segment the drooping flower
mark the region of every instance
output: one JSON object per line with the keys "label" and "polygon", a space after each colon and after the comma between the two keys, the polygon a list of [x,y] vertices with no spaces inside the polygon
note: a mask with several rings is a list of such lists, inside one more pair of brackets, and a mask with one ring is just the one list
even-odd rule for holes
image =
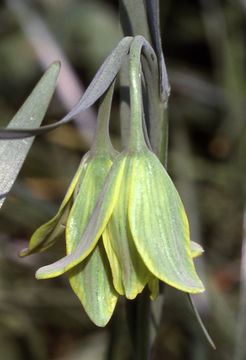
{"label": "drooping flower", "polygon": [[[86,191],[72,208],[67,222],[66,231],[68,255],[53,264],[43,267],[37,271],[36,277],[40,279],[54,277],[68,271],[72,286],[77,292],[83,293],[86,283],[90,289],[89,295],[81,295],[82,304],[84,296],[94,302],[93,281],[95,274],[99,278],[100,269],[104,266],[109,277],[112,275],[113,286],[117,294],[124,295],[130,299],[135,298],[147,284],[150,289],[152,298],[156,297],[158,290],[158,279],[185,292],[195,293],[203,291],[204,287],[195,270],[193,258],[202,251],[199,247],[190,242],[189,233],[189,225],[182,202],[167,172],[153,152],[146,145],[142,128],[141,76],[139,40],[137,36],[131,45],[130,60],[131,127],[128,146],[121,154],[116,157],[98,196],[95,206],[90,217],[83,221],[83,228],[79,228],[83,210],[83,199],[86,195]],[[100,319],[103,317],[100,306],[91,307],[89,303],[86,310],[94,321],[93,316]],[[95,270],[96,266],[89,268],[95,253],[100,258],[102,266]],[[105,295],[102,288],[97,288],[97,300],[104,299]],[[105,325],[113,311],[108,311],[99,325]],[[112,271],[108,271],[108,260]],[[94,311],[98,311],[96,315],[90,315]],[[70,237],[72,233],[78,235]]]}
{"label": "drooping flower", "polygon": [[[97,199],[106,177],[117,154],[111,144],[108,133],[108,125],[113,89],[112,85],[102,103],[99,110],[97,128],[93,144],[89,152],[85,154],[68,190],[66,195],[55,217],[35,231],[30,241],[28,249],[23,250],[20,255],[25,256],[32,253],[42,251],[53,245],[58,239],[62,238],[65,232],[66,240],[67,253],[70,254],[76,246],[82,235],[91,215]],[[98,246],[81,265],[69,273],[69,281],[74,291],[78,296],[91,319],[99,326],[103,326],[111,316],[117,301],[118,295],[113,287],[111,279],[109,264],[103,247]]]}

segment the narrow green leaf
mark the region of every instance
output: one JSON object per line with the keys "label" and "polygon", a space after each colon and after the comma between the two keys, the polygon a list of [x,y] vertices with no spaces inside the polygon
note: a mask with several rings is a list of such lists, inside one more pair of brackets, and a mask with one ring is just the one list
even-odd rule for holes
{"label": "narrow green leaf", "polygon": [[135,244],[146,265],[153,274],[161,280],[181,290],[194,293],[204,291],[204,288],[196,273],[192,259],[190,248],[189,229],[188,221],[180,198],[173,184],[168,175],[156,156],[149,151],[137,155],[133,167],[130,202],[129,205],[129,215],[130,225]]}
{"label": "narrow green leaf", "polygon": [[105,326],[110,319],[114,310],[118,296],[112,284],[112,278],[107,257],[102,243],[102,239],[100,239],[96,247],[93,251],[83,262],[68,272],[70,283],[74,291],[80,300],[85,310],[92,321],[98,326]]}
{"label": "narrow green leaf", "polygon": [[81,112],[89,107],[99,99],[104,93],[110,85],[116,76],[119,71],[121,66],[125,60],[127,56],[131,42],[132,42],[132,37],[125,37],[120,41],[116,47],[106,59],[99,69],[89,86],[82,97],[79,101],[68,114],[59,121],[53,124],[44,126],[36,129],[30,129],[30,128],[10,130],[6,129],[0,129],[0,139],[17,138],[22,138],[29,137],[35,135],[41,134],[54,129],[61,125],[70,121],[74,118]]}
{"label": "narrow green leaf", "polygon": [[159,69],[159,76],[160,96],[163,102],[167,105],[168,99],[170,93],[170,89],[167,74],[162,47],[160,31],[159,10],[159,0],[155,0],[147,1],[145,0],[147,16],[148,18],[148,22],[150,29],[153,46],[157,54]]}
{"label": "narrow green leaf", "polygon": [[142,66],[145,83],[146,93],[146,102],[148,106],[145,107],[145,115],[146,121],[150,124],[149,135],[151,146],[155,154],[159,157],[160,153],[163,148],[161,144],[163,135],[162,123],[163,122],[159,120],[163,118],[163,105],[164,104],[160,103],[158,81],[158,72],[154,71],[150,68],[147,60],[142,56]]}
{"label": "narrow green leaf", "polygon": [[200,327],[201,327],[202,331],[204,334],[208,342],[215,351],[216,349],[216,347],[205,326],[199,314],[195,304],[192,298],[191,294],[187,293],[188,299],[190,303],[192,309],[198,322]]}
{"label": "narrow green leaf", "polygon": [[[13,131],[12,128],[21,128],[28,127],[33,128],[39,126],[43,119],[52,96],[54,92],[56,83],[60,68],[59,62],[54,62],[45,73],[40,80],[30,95],[17,113],[8,125],[9,132]],[[20,170],[34,139],[33,137],[32,139],[1,141],[0,144],[0,207],[1,207],[17,176]]]}
{"label": "narrow green leaf", "polygon": [[75,250],[70,254],[50,265],[44,266],[37,271],[36,276],[38,279],[55,277],[60,275],[69,270],[84,260],[94,248],[106,225],[111,215],[119,193],[124,167],[124,162],[115,161],[106,180],[98,199],[89,222],[85,229],[84,233]]}
{"label": "narrow green leaf", "polygon": [[67,192],[57,213],[50,221],[44,224],[38,228],[32,236],[29,245],[28,249],[23,249],[19,255],[23,257],[34,253],[43,251],[48,248],[52,246],[62,235],[65,231],[65,226],[72,203],[73,199],[72,196],[77,184],[83,180],[83,176],[85,172],[85,164],[90,153],[86,153],[83,157],[79,167],[69,187]]}
{"label": "narrow green leaf", "polygon": [[120,16],[121,26],[123,30],[125,36],[132,36],[141,35],[150,42],[151,40],[145,6],[145,0],[137,0],[139,1],[131,0],[120,0],[119,5],[120,3]]}

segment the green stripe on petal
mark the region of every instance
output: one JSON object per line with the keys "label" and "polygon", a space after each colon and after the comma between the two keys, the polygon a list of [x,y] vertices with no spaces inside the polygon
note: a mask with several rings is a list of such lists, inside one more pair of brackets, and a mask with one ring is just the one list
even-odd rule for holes
{"label": "green stripe on petal", "polygon": [[113,247],[112,246],[111,241],[112,243],[112,232],[111,228],[107,225],[104,230],[102,235],[104,247],[106,251],[107,256],[109,260],[113,278],[113,284],[115,289],[120,295],[124,295],[125,293],[122,276],[122,270],[120,266],[120,262]]}
{"label": "green stripe on petal", "polygon": [[61,205],[56,215],[48,222],[39,227],[34,233],[31,238],[28,249],[25,249],[20,252],[20,256],[24,257],[25,256],[33,253],[40,252],[50,247],[60,238],[61,238],[65,230],[65,226],[66,222],[71,206],[73,200],[72,196],[78,181],[81,181],[81,177],[83,177],[83,172],[85,164],[88,158],[89,153],[85,154],[73,179],[63,200]]}
{"label": "green stripe on petal", "polygon": [[118,296],[113,287],[111,274],[108,261],[102,243],[102,239],[100,239],[96,247],[90,255],[80,264],[68,272],[70,283],[74,291],[80,300],[86,312],[92,321],[98,326],[105,326],[110,319],[114,310]]}
{"label": "green stripe on petal", "polygon": [[[155,277],[154,277],[148,282],[148,286],[151,294],[150,295],[151,300],[155,300],[158,297],[159,293],[159,279]],[[204,251],[202,247],[197,243],[193,241],[190,241],[190,246],[192,259],[193,258],[200,256],[203,252]]]}
{"label": "green stripe on petal", "polygon": [[127,157],[119,196],[111,217],[103,234],[106,232],[107,236],[103,236],[104,244],[111,268],[113,276],[113,282],[116,290],[121,294],[123,293],[129,299],[134,299],[143,289],[152,275],[146,267],[138,253],[132,237],[129,225],[128,216],[129,183],[129,178],[131,177],[132,167],[131,158]]}
{"label": "green stripe on petal", "polygon": [[183,205],[177,192],[172,182],[164,168],[154,154],[146,150],[146,151],[136,155],[133,169],[129,209],[129,217],[131,229],[136,246],[146,265],[153,274],[161,280],[183,291],[194,293],[204,291],[204,287],[196,273],[192,258],[190,249],[189,228],[188,222]]}
{"label": "green stripe on petal", "polygon": [[202,255],[202,254],[204,251],[201,245],[193,241],[190,241],[190,246],[191,254],[192,258],[198,257],[198,256]]}
{"label": "green stripe on petal", "polygon": [[84,260],[94,248],[106,225],[111,215],[119,194],[120,187],[125,164],[124,161],[117,161],[117,159],[112,167],[103,187],[90,219],[86,227],[82,237],[74,251],[70,254],[52,264],[40,268],[36,273],[36,277],[39,279],[55,277],[60,275],[69,270]]}
{"label": "green stripe on petal", "polygon": [[107,175],[112,165],[112,162],[109,157],[103,156],[92,156],[91,159],[88,159],[85,173],[75,200],[69,215],[66,228],[66,237],[67,253],[70,254],[76,247],[81,239],[86,226],[89,220],[96,203],[97,199],[105,181]]}

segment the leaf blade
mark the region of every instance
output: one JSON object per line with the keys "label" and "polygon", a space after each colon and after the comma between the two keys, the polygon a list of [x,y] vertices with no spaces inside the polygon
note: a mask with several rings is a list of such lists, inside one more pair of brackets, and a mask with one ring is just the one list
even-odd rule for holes
{"label": "leaf blade", "polygon": [[101,97],[110,85],[116,76],[128,53],[129,48],[132,41],[132,37],[124,37],[118,44],[108,57],[105,60],[101,66],[87,89],[79,101],[67,115],[57,122],[53,124],[40,127],[36,129],[30,129],[30,128],[10,130],[6,129],[0,129],[0,139],[17,138],[15,139],[28,137],[45,133],[54,129],[70,121],[75,117],[81,112],[89,107]]}
{"label": "leaf blade", "polygon": [[[37,84],[34,89],[15,116],[8,125],[9,128],[19,127],[23,127],[24,123],[31,127],[35,127],[40,125],[43,119],[54,91],[60,68],[59,62],[54,62],[48,69]],[[34,139],[33,137],[29,139],[21,140],[14,140],[2,141],[0,147],[0,209],[3,204],[20,170],[30,148]]]}

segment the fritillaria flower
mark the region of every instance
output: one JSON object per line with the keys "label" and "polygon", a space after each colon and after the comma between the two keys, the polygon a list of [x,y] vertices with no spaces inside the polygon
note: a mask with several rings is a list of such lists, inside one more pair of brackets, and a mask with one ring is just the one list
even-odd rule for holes
{"label": "fritillaria flower", "polygon": [[[52,278],[68,271],[71,285],[81,301],[91,319],[99,326],[103,326],[110,320],[118,295],[123,295],[130,299],[134,299],[147,285],[150,290],[151,298],[154,299],[158,293],[158,281],[160,280],[180,290],[191,293],[196,293],[204,291],[203,285],[196,272],[192,258],[201,253],[201,248],[190,241],[188,220],[181,200],[168,174],[156,156],[146,144],[142,123],[143,119],[142,108],[140,55],[141,47],[137,36],[131,46],[129,64],[130,74],[131,115],[130,135],[127,148],[113,160],[113,164],[107,175],[100,177],[101,181],[96,195],[92,197],[92,204],[89,211],[90,187],[91,180],[88,181],[88,188],[84,187],[84,179],[81,174],[80,187],[66,223],[66,238],[68,255],[54,263],[40,268],[36,274],[37,279]],[[98,163],[94,175],[100,169]]]}
{"label": "fritillaria flower", "polygon": [[[108,126],[113,90],[113,84],[108,91],[100,107],[98,117],[98,123],[93,143],[89,152],[85,154],[67,192],[65,197],[55,217],[35,231],[30,241],[28,249],[23,250],[20,255],[24,256],[44,250],[50,247],[58,240],[64,237],[65,232],[67,252],[69,255],[76,246],[82,235],[91,215],[99,194],[110,168],[117,153],[113,148],[109,138],[108,130]],[[79,298],[88,314],[95,323],[100,326],[105,324],[111,316],[117,301],[118,295],[113,287],[108,262],[104,248],[99,245],[82,263],[69,273],[69,280],[72,287]],[[95,291],[91,291],[92,287]]]}

